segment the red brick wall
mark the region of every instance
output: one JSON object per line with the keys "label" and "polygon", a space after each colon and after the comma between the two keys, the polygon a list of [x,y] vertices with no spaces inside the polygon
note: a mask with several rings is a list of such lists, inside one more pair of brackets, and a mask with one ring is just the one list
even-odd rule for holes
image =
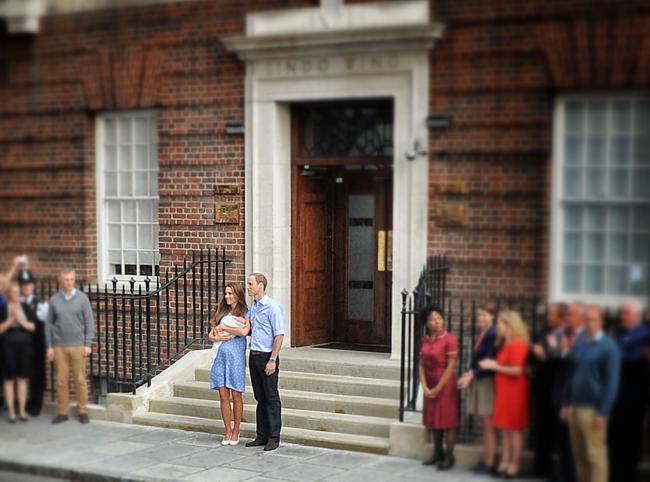
{"label": "red brick wall", "polygon": [[[313,6],[317,0],[227,0],[216,2],[191,2],[48,17],[32,41],[25,37],[0,37],[0,57],[9,60],[8,82],[0,88],[0,266],[6,266],[17,253],[28,252],[38,273],[53,275],[61,264],[75,265],[86,280],[96,277],[95,172],[95,114],[118,109],[153,108],[158,114],[160,181],[160,244],[163,268],[181,260],[187,250],[223,246],[235,260],[233,276],[243,276],[244,232],[244,138],[223,133],[226,122],[243,120],[244,66],[219,42],[221,37],[243,33],[245,13],[260,9]],[[545,296],[547,284],[552,105],[557,93],[573,90],[647,88],[650,83],[650,38],[650,8],[646,1],[438,0],[432,2],[433,18],[448,25],[444,36],[431,53],[431,114],[453,116],[453,126],[445,131],[431,131],[429,252],[448,251],[453,265],[450,288],[459,295]],[[241,215],[239,225],[214,225],[214,184],[237,184]],[[445,223],[444,211],[449,209],[463,212],[467,221],[459,226]],[[465,183],[468,194],[449,194],[448,184]]]}

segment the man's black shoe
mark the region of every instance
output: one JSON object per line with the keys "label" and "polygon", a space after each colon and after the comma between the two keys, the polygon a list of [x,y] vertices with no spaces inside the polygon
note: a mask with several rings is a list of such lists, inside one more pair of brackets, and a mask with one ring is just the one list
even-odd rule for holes
{"label": "man's black shoe", "polygon": [[68,420],[68,416],[59,414],[52,420],[52,424],[58,424],[64,422],[65,422]]}
{"label": "man's black shoe", "polygon": [[83,424],[85,424],[89,423],[90,420],[88,414],[83,413],[78,415],[78,421]]}
{"label": "man's black shoe", "polygon": [[246,443],[245,446],[247,447],[251,447],[264,446],[268,443],[265,441],[261,441],[263,440],[257,438],[253,440]]}
{"label": "man's black shoe", "polygon": [[272,451],[278,448],[279,446],[279,441],[275,440],[269,440],[267,444],[265,445],[264,450],[265,451]]}

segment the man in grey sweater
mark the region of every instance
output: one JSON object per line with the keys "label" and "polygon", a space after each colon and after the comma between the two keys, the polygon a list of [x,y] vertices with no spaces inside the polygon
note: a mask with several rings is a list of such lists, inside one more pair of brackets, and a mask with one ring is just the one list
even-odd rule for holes
{"label": "man in grey sweater", "polygon": [[86,361],[91,352],[91,347],[95,334],[95,325],[91,305],[87,295],[75,288],[75,272],[71,269],[63,269],[60,274],[59,281],[61,290],[52,297],[50,301],[45,330],[48,362],[54,361],[56,370],[56,382],[58,415],[53,419],[52,423],[60,423],[68,420],[69,406],[69,376],[71,370],[75,383],[78,418],[81,423],[89,423],[89,418],[87,413],[88,393],[86,378]]}

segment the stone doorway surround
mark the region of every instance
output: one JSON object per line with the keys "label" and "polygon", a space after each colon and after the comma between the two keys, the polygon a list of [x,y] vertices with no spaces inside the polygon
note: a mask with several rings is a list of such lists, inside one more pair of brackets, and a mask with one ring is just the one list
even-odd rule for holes
{"label": "stone doorway surround", "polygon": [[260,271],[268,275],[271,283],[270,292],[285,308],[287,327],[286,346],[291,345],[291,181],[290,103],[306,101],[372,98],[391,98],[394,103],[393,269],[391,358],[399,358],[401,338],[401,289],[415,286],[418,274],[427,257],[428,156],[419,154],[410,162],[406,154],[414,151],[414,145],[428,146],[428,135],[425,123],[429,108],[429,54],[436,40],[442,37],[444,25],[430,21],[429,0],[391,1],[346,5],[340,0],[322,0],[319,7],[249,13],[246,18],[246,36],[222,38],[226,48],[246,63],[245,96],[245,174],[246,244],[245,251],[247,272]]}

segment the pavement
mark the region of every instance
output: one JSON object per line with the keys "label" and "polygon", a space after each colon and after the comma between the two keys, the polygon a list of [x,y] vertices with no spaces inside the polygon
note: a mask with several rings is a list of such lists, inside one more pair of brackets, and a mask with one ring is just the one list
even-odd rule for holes
{"label": "pavement", "polygon": [[61,480],[108,481],[252,481],[351,481],[393,482],[398,481],[485,482],[495,480],[489,477],[476,476],[461,468],[442,473],[431,467],[422,466],[419,461],[393,457],[311,447],[282,443],[278,450],[266,453],[260,448],[245,448],[243,438],[238,446],[220,446],[220,435],[98,421],[92,421],[87,425],[82,425],[72,418],[68,422],[58,425],[51,425],[51,417],[43,415],[26,423],[9,424],[4,417],[0,422],[0,481],[15,482],[21,481],[46,482]]}

